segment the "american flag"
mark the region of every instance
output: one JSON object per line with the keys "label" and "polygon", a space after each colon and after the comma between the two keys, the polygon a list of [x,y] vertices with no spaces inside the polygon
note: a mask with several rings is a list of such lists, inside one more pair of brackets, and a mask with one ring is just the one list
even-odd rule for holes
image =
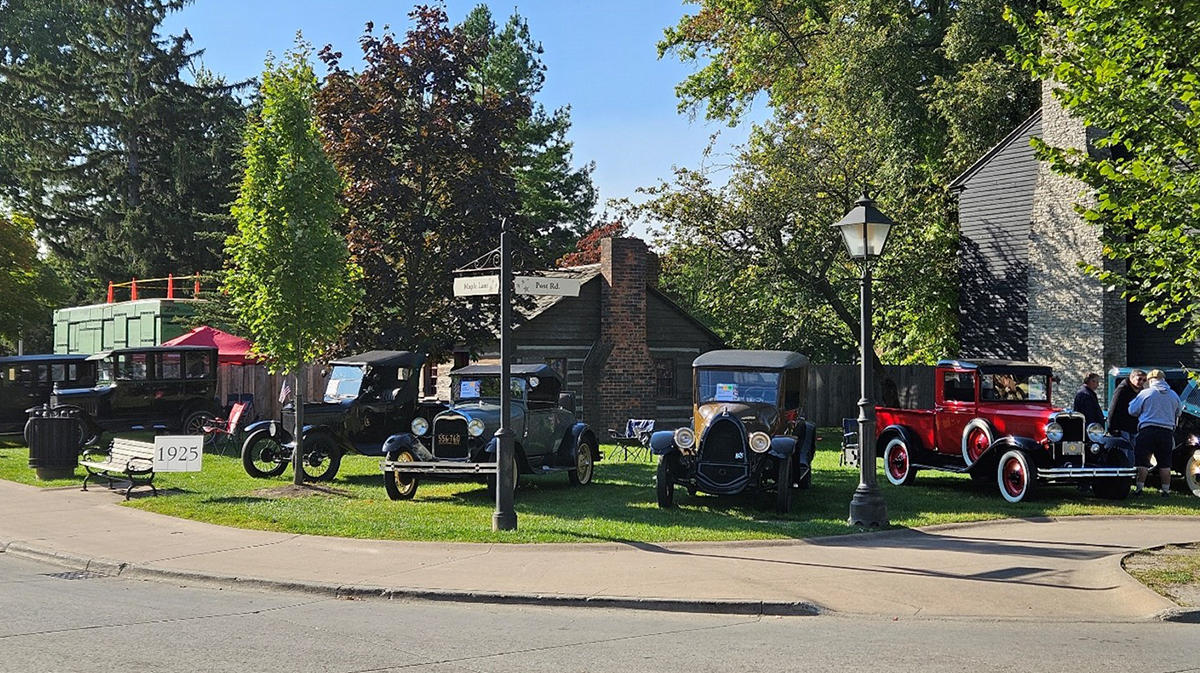
{"label": "american flag", "polygon": [[291,379],[291,375],[284,375],[279,396],[279,402],[282,404],[286,403],[288,399],[292,394]]}

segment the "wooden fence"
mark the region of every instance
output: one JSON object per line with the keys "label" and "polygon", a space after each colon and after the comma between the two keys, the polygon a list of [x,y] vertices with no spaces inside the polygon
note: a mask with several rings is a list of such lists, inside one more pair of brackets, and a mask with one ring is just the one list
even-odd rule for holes
{"label": "wooden fence", "polygon": [[[253,395],[253,408],[250,413],[252,419],[276,419],[280,417],[281,406],[279,397],[284,375],[269,374],[265,366],[259,365],[220,365],[218,369],[218,395],[221,402],[227,405],[232,395]],[[307,367],[307,386],[305,392],[305,400],[310,401],[320,398],[324,393],[327,377],[322,375],[322,368],[319,364]]]}
{"label": "wooden fence", "polygon": [[[819,427],[840,427],[842,418],[858,417],[858,402],[861,397],[860,386],[860,367],[856,365],[825,365],[809,365],[806,405],[805,411],[807,418]],[[906,408],[931,408],[933,404],[934,367],[919,365],[896,366],[888,364],[885,368],[896,385],[900,406]],[[873,398],[877,405],[883,405],[882,382],[877,381]]]}

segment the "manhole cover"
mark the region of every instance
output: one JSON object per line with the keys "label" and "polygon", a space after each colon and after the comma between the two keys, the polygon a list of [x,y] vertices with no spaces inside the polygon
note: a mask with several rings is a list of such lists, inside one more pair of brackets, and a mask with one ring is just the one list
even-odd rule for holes
{"label": "manhole cover", "polygon": [[86,571],[68,571],[65,572],[45,574],[44,576],[57,579],[70,580],[82,580],[108,577],[107,575]]}

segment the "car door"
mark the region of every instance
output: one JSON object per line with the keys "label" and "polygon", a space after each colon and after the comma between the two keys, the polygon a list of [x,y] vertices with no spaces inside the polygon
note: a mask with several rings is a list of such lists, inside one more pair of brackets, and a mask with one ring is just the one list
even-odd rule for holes
{"label": "car door", "polygon": [[977,375],[974,370],[949,369],[940,369],[937,374],[939,378],[936,388],[935,413],[935,433],[938,453],[949,456],[961,456],[963,432],[967,424],[977,416],[978,398],[979,393]]}
{"label": "car door", "polygon": [[533,466],[554,466],[556,461],[554,454],[565,431],[564,422],[565,415],[558,403],[558,396],[560,389],[557,379],[547,377],[534,386],[532,377],[528,390],[527,417],[525,425],[525,446],[527,446],[527,455],[539,455],[541,460]]}
{"label": "car door", "polygon": [[143,352],[117,353],[116,360],[115,384],[112,395],[112,412],[115,418],[131,425],[142,425],[153,420],[154,381],[150,377],[151,358],[148,353]]}
{"label": "car door", "polygon": [[36,398],[38,397],[36,381],[37,374],[35,365],[24,363],[12,363],[4,366],[4,370],[0,375],[0,425],[14,427],[23,425],[26,419],[25,410],[37,404]]}

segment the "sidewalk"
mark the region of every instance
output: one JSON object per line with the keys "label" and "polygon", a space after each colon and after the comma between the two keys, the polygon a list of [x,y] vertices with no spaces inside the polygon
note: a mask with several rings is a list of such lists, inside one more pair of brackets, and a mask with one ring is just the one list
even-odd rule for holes
{"label": "sidewalk", "polygon": [[241,530],[173,518],[117,506],[121,496],[104,490],[40,489],[0,480],[0,550],[45,558],[54,555],[59,563],[134,578],[170,579],[187,583],[410,599],[607,606],[675,610],[780,614],[845,614],[889,616],[1024,618],[1043,620],[1125,621],[1159,617],[1176,607],[1128,576],[1119,565],[1124,555],[1145,547],[1200,540],[1200,517],[1091,517],[1004,521],[797,541],[656,544],[630,543],[520,545],[373,541]]}

